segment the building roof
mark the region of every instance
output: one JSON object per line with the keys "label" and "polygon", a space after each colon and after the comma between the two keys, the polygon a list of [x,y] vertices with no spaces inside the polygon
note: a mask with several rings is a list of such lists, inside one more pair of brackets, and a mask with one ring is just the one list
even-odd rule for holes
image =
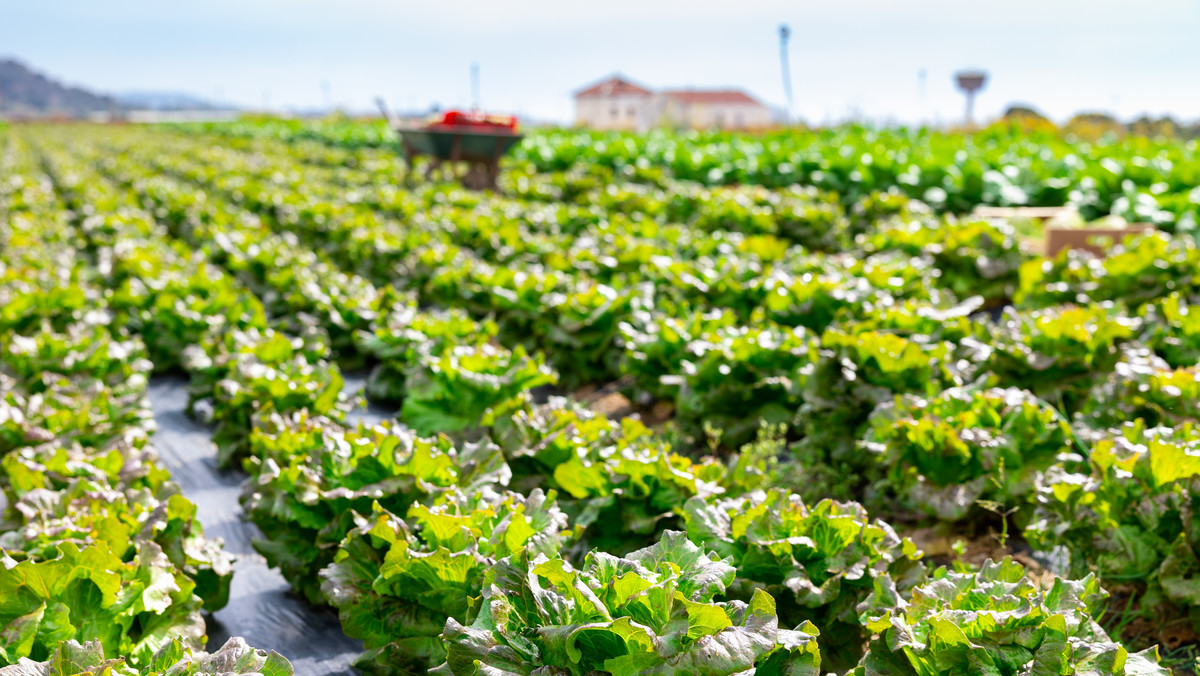
{"label": "building roof", "polygon": [[609,78],[578,91],[574,94],[575,98],[596,97],[632,96],[652,96],[653,92],[630,81],[618,75]]}
{"label": "building roof", "polygon": [[662,93],[666,96],[683,104],[743,104],[763,106],[759,101],[740,90],[667,90]]}

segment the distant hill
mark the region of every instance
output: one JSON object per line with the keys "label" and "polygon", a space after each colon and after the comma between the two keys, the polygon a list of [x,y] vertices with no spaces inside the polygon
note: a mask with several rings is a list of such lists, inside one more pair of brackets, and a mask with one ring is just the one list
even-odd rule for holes
{"label": "distant hill", "polygon": [[95,93],[81,88],[66,86],[30,69],[21,62],[10,59],[0,59],[0,113],[23,115],[66,115],[78,117],[97,112],[115,112],[122,107],[113,97]]}
{"label": "distant hill", "polygon": [[227,104],[215,104],[186,92],[145,90],[125,92],[114,96],[93,92],[83,88],[66,86],[40,73],[34,71],[16,59],[0,59],[0,114],[20,116],[40,116],[61,115],[83,117],[93,113],[108,113],[123,117],[131,111],[226,111],[235,109]]}
{"label": "distant hill", "polygon": [[215,103],[185,92],[149,91],[129,91],[117,95],[117,101],[126,108],[134,109],[167,111],[190,110],[217,110],[232,109],[229,105]]}

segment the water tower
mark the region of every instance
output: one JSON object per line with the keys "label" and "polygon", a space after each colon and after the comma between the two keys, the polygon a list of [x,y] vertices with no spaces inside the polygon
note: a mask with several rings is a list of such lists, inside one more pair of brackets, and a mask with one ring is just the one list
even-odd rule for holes
{"label": "water tower", "polygon": [[966,94],[966,124],[969,126],[973,124],[973,116],[974,100],[976,92],[983,88],[987,79],[987,72],[979,70],[966,70],[957,72],[955,76],[958,87]]}

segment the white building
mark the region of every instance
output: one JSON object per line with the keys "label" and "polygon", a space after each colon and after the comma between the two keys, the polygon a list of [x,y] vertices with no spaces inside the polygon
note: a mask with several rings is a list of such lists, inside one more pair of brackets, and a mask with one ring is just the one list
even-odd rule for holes
{"label": "white building", "polygon": [[576,110],[576,124],[603,130],[635,130],[642,129],[642,119],[646,112],[647,107],[655,97],[654,93],[619,76],[615,76],[578,91],[574,94]]}
{"label": "white building", "polygon": [[768,127],[773,121],[770,109],[759,101],[740,90],[666,90],[655,92],[619,76],[614,76],[576,92],[574,96],[576,107],[576,124],[602,130],[634,130],[643,131],[656,126],[702,129],[753,129]]}

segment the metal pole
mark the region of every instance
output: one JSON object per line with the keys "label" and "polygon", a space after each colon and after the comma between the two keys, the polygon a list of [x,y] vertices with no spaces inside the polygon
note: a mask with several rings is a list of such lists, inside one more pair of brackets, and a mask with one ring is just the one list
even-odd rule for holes
{"label": "metal pole", "polygon": [[787,48],[790,35],[790,27],[786,24],[781,24],[779,28],[780,48],[781,70],[784,90],[787,102],[787,107],[785,111],[785,125],[789,123],[792,116],[793,101],[793,97]]}
{"label": "metal pole", "polygon": [[480,107],[479,82],[479,65],[477,61],[471,64],[471,79],[473,110],[479,111]]}

